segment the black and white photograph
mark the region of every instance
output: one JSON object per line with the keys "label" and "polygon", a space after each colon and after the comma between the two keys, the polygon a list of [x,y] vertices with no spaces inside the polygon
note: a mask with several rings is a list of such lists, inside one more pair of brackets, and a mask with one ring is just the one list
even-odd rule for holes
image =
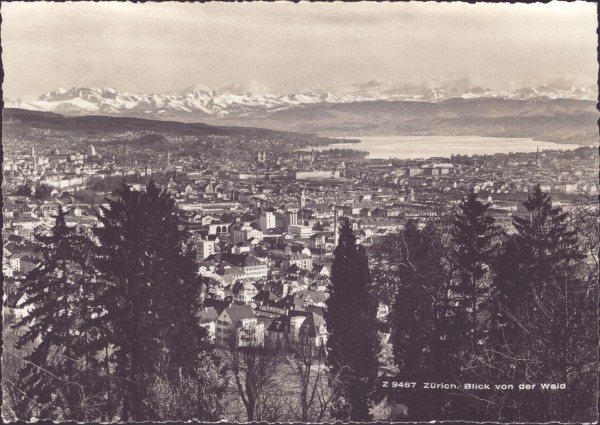
{"label": "black and white photograph", "polygon": [[126,423],[130,422],[263,423],[483,422],[504,423],[596,423],[598,419],[599,375],[598,253],[600,248],[599,209],[598,12],[594,2],[557,0],[541,3],[399,1],[149,2],[3,2],[0,8],[2,80],[2,422]]}

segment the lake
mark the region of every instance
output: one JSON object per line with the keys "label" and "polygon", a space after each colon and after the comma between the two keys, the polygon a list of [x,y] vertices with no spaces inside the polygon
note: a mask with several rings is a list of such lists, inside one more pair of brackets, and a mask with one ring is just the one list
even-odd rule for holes
{"label": "lake", "polygon": [[347,136],[348,139],[359,139],[362,143],[348,143],[334,144],[317,148],[314,150],[325,150],[335,148],[346,148],[365,151],[369,153],[368,158],[381,159],[391,158],[406,159],[437,157],[449,157],[453,154],[469,155],[520,152],[535,152],[539,146],[539,151],[548,150],[573,150],[581,146],[576,144],[566,144],[538,141],[528,138],[507,138],[468,136],[402,136],[370,137],[355,137]]}

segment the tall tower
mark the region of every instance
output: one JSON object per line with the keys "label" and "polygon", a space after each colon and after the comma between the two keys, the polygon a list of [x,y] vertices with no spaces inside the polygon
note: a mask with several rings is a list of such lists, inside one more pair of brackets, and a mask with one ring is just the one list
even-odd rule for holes
{"label": "tall tower", "polygon": [[31,157],[34,158],[35,158],[35,148],[33,145],[31,148]]}
{"label": "tall tower", "polygon": [[168,169],[171,165],[171,162],[170,151],[168,148],[167,155],[167,160],[166,160],[167,162],[166,165]]}
{"label": "tall tower", "polygon": [[541,164],[539,154],[539,145],[537,146],[536,157],[536,166],[537,168],[541,168]]}
{"label": "tall tower", "polygon": [[260,150],[258,151],[257,160],[259,162],[265,162],[266,160],[266,151],[262,151]]}

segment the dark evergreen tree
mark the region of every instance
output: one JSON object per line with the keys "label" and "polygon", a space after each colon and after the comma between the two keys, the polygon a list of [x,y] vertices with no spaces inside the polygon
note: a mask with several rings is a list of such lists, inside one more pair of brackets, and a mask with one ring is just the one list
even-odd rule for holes
{"label": "dark evergreen tree", "polygon": [[108,287],[105,294],[115,362],[114,373],[121,380],[122,420],[143,420],[155,417],[144,401],[150,378],[160,371],[166,371],[168,377],[188,377],[193,375],[205,332],[198,326],[196,316],[201,300],[201,279],[196,276],[195,251],[186,230],[180,228],[173,198],[151,181],[144,191],[136,191],[124,184],[116,193],[116,199],[108,200],[109,206],[102,209],[99,219],[102,224],[96,231],[100,247],[96,265],[107,279]]}
{"label": "dark evergreen tree", "polygon": [[23,397],[29,399],[40,417],[46,417],[58,420],[78,420],[83,421],[96,417],[98,411],[102,411],[101,400],[96,397],[101,385],[95,373],[88,373],[99,365],[95,356],[102,343],[101,338],[95,330],[102,313],[97,311],[97,317],[92,317],[90,307],[94,302],[94,295],[97,288],[87,283],[92,275],[86,264],[89,259],[85,247],[90,245],[88,239],[73,228],[66,227],[64,210],[60,208],[50,235],[35,234],[42,259],[39,265],[28,274],[21,289],[26,297],[21,307],[29,310],[29,314],[15,324],[21,333],[15,345],[17,351],[30,351],[23,359],[24,366],[20,373],[19,384]]}
{"label": "dark evergreen tree", "polygon": [[[399,283],[393,307],[388,319],[392,330],[391,335],[395,363],[399,372],[399,380],[407,382],[451,382],[454,367],[446,334],[449,328],[446,322],[448,309],[446,293],[449,287],[450,276],[441,234],[433,224],[427,225],[422,231],[418,230],[414,223],[409,221],[402,232],[398,233],[399,249],[396,254],[401,266],[398,272]],[[389,395],[407,406],[409,419],[413,421],[428,420],[441,417],[441,410],[445,397],[443,392],[424,390],[418,383],[415,388],[404,388]]]}
{"label": "dark evergreen tree", "polygon": [[[589,295],[597,294],[596,285],[590,281],[589,269],[584,262],[584,256],[580,251],[576,232],[569,223],[570,216],[559,208],[553,208],[551,198],[536,185],[524,205],[529,213],[529,218],[514,217],[513,223],[517,231],[516,237],[521,257],[520,278],[529,284],[526,297],[529,301],[527,306],[528,318],[525,328],[529,327],[532,334],[530,349],[537,360],[537,365],[527,364],[538,380],[566,383],[569,389],[569,396],[564,393],[550,393],[538,397],[532,405],[532,415],[549,415],[543,419],[569,421],[582,406],[591,405],[590,392],[584,389],[597,386],[598,373],[590,373],[589,368],[593,361],[590,354],[598,344],[597,335],[591,331],[592,325],[597,319],[596,309]],[[553,400],[550,407],[548,400]]]}
{"label": "dark evergreen tree", "polygon": [[332,414],[336,419],[362,422],[371,420],[370,410],[378,372],[378,358],[380,347],[376,318],[377,310],[377,303],[373,294],[371,276],[369,271],[367,254],[363,246],[357,244],[350,225],[347,220],[341,227],[338,245],[334,252],[335,257],[332,267],[330,294],[327,304],[326,321],[329,334],[327,344],[327,363],[334,380],[335,403]]}
{"label": "dark evergreen tree", "polygon": [[488,272],[494,256],[496,248],[495,240],[499,234],[499,229],[494,223],[494,218],[486,214],[489,204],[484,204],[477,199],[477,193],[471,191],[459,205],[460,211],[454,214],[452,234],[452,242],[458,275],[457,281],[453,288],[453,296],[457,302],[455,312],[455,326],[459,326],[464,335],[469,337],[472,348],[476,347],[482,335],[482,331],[480,323],[480,305],[485,303],[489,289]]}
{"label": "dark evergreen tree", "polygon": [[594,330],[597,322],[597,283],[593,273],[595,262],[589,267],[580,251],[576,232],[570,223],[569,215],[552,206],[551,198],[536,185],[524,205],[529,213],[527,217],[512,217],[516,234],[504,239],[502,250],[495,263],[491,302],[492,317],[490,339],[482,349],[484,360],[475,369],[496,382],[530,382],[566,384],[566,390],[542,390],[519,393],[497,393],[493,401],[497,414],[494,419],[506,421],[597,421],[597,413],[589,409],[596,397],[598,381],[596,348],[599,338]]}
{"label": "dark evergreen tree", "polygon": [[528,283],[521,272],[522,255],[516,237],[512,235],[505,235],[501,242],[497,256],[492,264],[492,268],[494,276],[490,290],[490,294],[488,302],[488,307],[490,314],[490,341],[494,344],[519,344],[518,339],[521,334],[518,324],[520,318],[526,319],[523,315],[528,311],[526,307],[531,301],[531,293]]}

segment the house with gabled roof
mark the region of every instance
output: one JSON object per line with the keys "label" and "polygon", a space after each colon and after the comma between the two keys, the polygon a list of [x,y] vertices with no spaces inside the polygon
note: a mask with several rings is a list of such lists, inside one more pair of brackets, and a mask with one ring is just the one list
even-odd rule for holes
{"label": "house with gabled roof", "polygon": [[308,312],[306,318],[302,323],[299,330],[297,339],[301,343],[317,347],[325,346],[328,334],[324,317],[314,312]]}
{"label": "house with gabled roof", "polygon": [[253,301],[258,305],[272,305],[281,299],[277,294],[268,289],[264,289],[253,297]]}
{"label": "house with gabled roof", "polygon": [[263,322],[259,322],[253,309],[248,305],[235,305],[224,309],[217,319],[216,324],[216,343],[223,345],[234,344],[239,347],[257,345],[262,346],[264,343],[264,326]]}
{"label": "house with gabled roof", "polygon": [[253,283],[246,281],[237,281],[231,285],[231,292],[233,296],[234,301],[238,301],[242,302],[246,304],[251,304],[254,297],[259,293],[256,287]]}

